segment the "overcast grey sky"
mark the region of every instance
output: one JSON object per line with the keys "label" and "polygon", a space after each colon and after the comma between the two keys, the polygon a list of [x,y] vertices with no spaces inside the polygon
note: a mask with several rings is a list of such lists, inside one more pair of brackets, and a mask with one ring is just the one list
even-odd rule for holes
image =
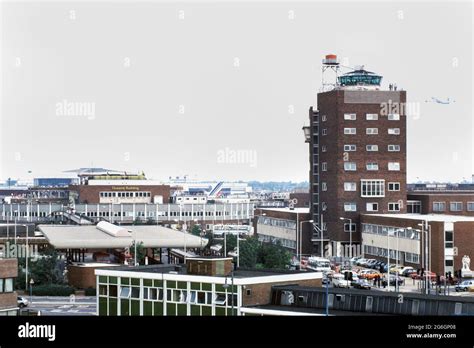
{"label": "overcast grey sky", "polygon": [[[2,52],[0,178],[15,177],[26,178],[29,170],[36,176],[52,176],[73,168],[91,166],[128,170],[144,170],[148,176],[158,179],[187,174],[197,179],[256,180],[308,180],[308,149],[300,129],[308,120],[308,108],[316,103],[316,96],[321,84],[321,60],[326,53],[336,53],[351,66],[362,64],[368,69],[384,76],[383,85],[393,82],[407,91],[408,101],[419,106],[421,114],[408,117],[408,180],[458,180],[473,174],[473,48],[472,3],[445,1],[416,3],[408,2],[309,1],[305,2],[147,2],[30,2],[2,2],[1,46]],[[425,103],[432,97],[455,99],[452,104]],[[233,163],[233,151],[240,151],[244,163]]]}

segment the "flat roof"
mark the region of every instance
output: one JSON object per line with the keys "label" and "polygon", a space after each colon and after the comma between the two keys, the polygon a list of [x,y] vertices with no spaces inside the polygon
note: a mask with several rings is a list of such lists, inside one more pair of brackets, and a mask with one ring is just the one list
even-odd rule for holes
{"label": "flat roof", "polygon": [[391,218],[400,219],[417,220],[421,220],[439,222],[474,222],[474,217],[458,215],[436,214],[361,214],[367,216],[371,216]]}
{"label": "flat roof", "polygon": [[257,208],[257,209],[269,211],[285,212],[292,213],[308,213],[310,212],[310,208],[304,207],[300,207],[292,209],[288,208],[290,207],[287,207],[283,208]]}
{"label": "flat roof", "polygon": [[[220,284],[226,284],[231,274],[225,275],[199,275],[187,273],[185,265],[167,265],[130,266],[101,268],[96,268],[95,275],[100,276],[104,275],[111,276],[133,277],[147,279],[153,279],[183,281],[204,282]],[[321,279],[322,273],[318,272],[282,271],[262,269],[239,269],[234,270],[233,275],[235,285],[268,284],[275,283],[298,284],[299,281]]]}
{"label": "flat roof", "polygon": [[78,249],[82,248],[89,249],[102,249],[125,248],[131,246],[135,238],[139,242],[143,242],[143,247],[149,247],[184,248],[185,246],[189,248],[197,248],[207,245],[207,239],[172,229],[160,226],[152,225],[143,225],[121,226],[131,231],[130,236],[122,237],[115,237],[97,229],[95,225],[85,225],[81,226],[73,225],[39,225],[38,228],[44,235],[48,242],[57,249]]}
{"label": "flat roof", "polygon": [[[138,272],[143,273],[163,273],[176,272],[183,275],[195,275],[187,273],[187,267],[183,264],[159,264],[155,265],[143,265],[135,267],[126,265],[119,266],[114,268],[114,271]],[[248,278],[279,275],[290,275],[306,273],[306,272],[287,270],[259,269],[237,268],[239,269],[234,270],[234,278]],[[202,260],[202,257],[191,257],[187,260]],[[221,275],[211,276],[212,277],[226,277]],[[215,260],[224,260],[222,257]]]}

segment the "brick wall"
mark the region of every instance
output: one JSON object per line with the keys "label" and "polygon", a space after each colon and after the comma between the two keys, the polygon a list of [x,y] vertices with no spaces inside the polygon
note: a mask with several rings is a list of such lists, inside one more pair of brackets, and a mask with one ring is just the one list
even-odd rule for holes
{"label": "brick wall", "polygon": [[16,258],[12,258],[10,259],[0,259],[0,278],[16,278],[18,273],[18,263]]}
{"label": "brick wall", "polygon": [[[17,259],[0,259],[0,278],[16,278],[18,273],[18,264]],[[10,293],[0,293],[0,309],[11,308],[17,308],[17,294],[15,291]]]}
{"label": "brick wall", "polygon": [[[321,287],[322,285],[321,279],[313,279],[309,280],[302,280],[290,282],[281,282],[269,283],[250,285],[246,285],[246,288],[242,290],[242,300],[243,306],[247,306],[264,305],[271,303],[271,297],[272,293],[271,290],[272,286],[279,285],[294,285],[296,284],[301,286],[316,287]],[[246,292],[247,290],[251,290],[249,296]]]}
{"label": "brick wall", "polygon": [[[105,191],[110,192],[117,191],[115,192],[128,191],[140,191],[151,192],[150,203],[153,203],[153,199],[155,195],[163,196],[163,203],[168,203],[170,200],[170,185],[152,185],[148,186],[138,185],[118,185],[86,185],[70,186],[70,190],[78,192],[79,198],[79,203],[97,204],[100,203],[100,192]],[[123,187],[124,189],[114,189],[112,187],[120,188]],[[132,189],[125,189],[125,187],[134,188]]]}
{"label": "brick wall", "polygon": [[97,267],[88,267],[72,265],[68,265],[67,270],[68,268],[68,284],[79,289],[96,288],[96,277],[94,273],[96,269],[102,268],[98,265]]}
{"label": "brick wall", "polygon": [[[408,200],[414,200],[421,201],[423,214],[430,214],[434,213],[443,214],[455,215],[474,216],[474,211],[467,211],[467,202],[474,202],[474,192],[464,193],[460,193],[452,192],[448,193],[444,192],[432,192],[428,193],[410,192],[408,194]],[[445,211],[441,212],[433,210],[433,202],[445,202]],[[462,211],[450,211],[450,202],[462,202]]]}
{"label": "brick wall", "polygon": [[[320,133],[320,167],[323,162],[327,162],[327,171],[320,170],[321,175],[320,182],[327,182],[327,191],[321,191],[320,202],[327,203],[327,210],[322,212],[327,223],[328,235],[331,240],[344,241],[349,241],[349,233],[344,231],[344,222],[339,220],[339,217],[351,218],[354,223],[359,223],[359,213],[366,213],[366,203],[371,202],[378,203],[378,213],[388,213],[388,203],[402,201],[400,213],[406,212],[406,120],[404,112],[400,112],[400,121],[389,121],[387,117],[380,114],[381,108],[380,101],[397,100],[406,102],[406,92],[402,91],[396,92],[380,91],[355,93],[339,90],[318,94],[318,108],[320,112],[319,123]],[[385,198],[362,198],[360,191],[360,179],[385,179]],[[353,202],[357,204],[357,212],[344,212],[344,202]],[[356,182],[358,191],[350,192],[344,191],[344,182]],[[394,192],[389,192],[387,186],[388,182],[400,182],[400,191]],[[344,171],[344,162],[356,162],[357,171]],[[366,171],[366,162],[378,162],[379,171]],[[388,171],[388,162],[400,162],[400,171]],[[344,121],[344,113],[355,113],[358,118],[354,121]],[[390,144],[400,145],[400,152],[388,152],[386,146]],[[344,144],[351,145],[356,145],[356,151],[347,152],[344,159]],[[379,114],[379,119],[375,121],[366,120],[366,113]],[[390,135],[386,132],[388,128],[400,128],[400,135]],[[343,135],[346,128],[357,128],[357,135]],[[378,135],[366,135],[366,128],[378,128]],[[366,145],[378,145],[378,152],[366,152]],[[352,241],[360,241],[360,230],[352,235]],[[322,135],[322,129],[327,129],[327,135]],[[327,116],[327,121],[322,121],[323,114]],[[321,150],[322,146],[326,146],[326,153]]]}

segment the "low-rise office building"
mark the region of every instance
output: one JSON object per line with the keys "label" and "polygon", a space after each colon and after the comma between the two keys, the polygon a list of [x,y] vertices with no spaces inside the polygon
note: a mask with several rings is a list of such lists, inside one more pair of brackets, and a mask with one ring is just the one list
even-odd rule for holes
{"label": "low-rise office building", "polygon": [[[428,260],[429,270],[439,275],[445,275],[447,271],[453,273],[462,269],[462,259],[464,255],[472,255],[474,248],[474,239],[472,235],[474,228],[474,217],[452,215],[432,214],[425,215],[419,214],[361,214],[362,240],[362,249],[364,257],[378,259],[386,262],[388,253],[390,257],[390,263],[396,264],[397,258],[399,264],[413,267],[417,269],[424,268]],[[424,224],[423,228],[420,224]]]}
{"label": "low-rise office building", "polygon": [[233,270],[232,258],[187,258],[186,267],[166,265],[97,269],[95,273],[97,277],[97,303],[99,315],[117,316],[143,315],[150,316],[189,316],[242,315],[241,308],[267,304],[271,302],[271,289],[273,285],[296,284],[312,287],[321,286],[322,273],[318,272],[301,272],[237,269]]}
{"label": "low-rise office building", "polygon": [[307,256],[311,254],[313,248],[311,239],[313,235],[313,225],[310,221],[310,208],[257,208],[255,211],[254,226],[254,230],[260,241],[278,243],[288,249],[297,256],[300,254]]}
{"label": "low-rise office building", "polygon": [[455,215],[474,216],[474,191],[452,190],[451,191],[445,190],[423,190],[425,191],[418,190],[409,192],[407,196],[407,212],[410,213],[433,214],[444,214]]}

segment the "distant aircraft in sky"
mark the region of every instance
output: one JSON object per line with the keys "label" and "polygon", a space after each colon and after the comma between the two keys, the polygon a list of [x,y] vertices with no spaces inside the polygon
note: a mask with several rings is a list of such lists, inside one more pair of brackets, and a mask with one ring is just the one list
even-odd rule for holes
{"label": "distant aircraft in sky", "polygon": [[441,98],[431,97],[431,100],[427,100],[424,102],[428,103],[433,102],[433,103],[444,104],[450,104],[455,102],[456,101],[449,98],[449,97],[445,100],[439,99]]}

